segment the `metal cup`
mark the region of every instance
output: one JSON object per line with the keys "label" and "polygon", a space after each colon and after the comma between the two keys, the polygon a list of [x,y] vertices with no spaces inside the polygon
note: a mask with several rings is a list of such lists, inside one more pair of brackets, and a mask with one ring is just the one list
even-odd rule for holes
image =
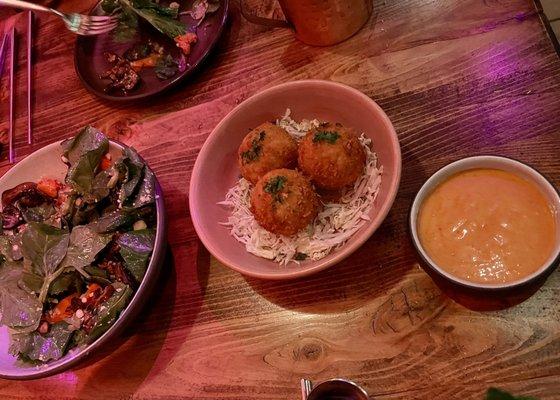
{"label": "metal cup", "polygon": [[240,0],[242,15],[251,22],[262,25],[280,27],[289,27],[294,30],[297,38],[307,44],[317,46],[329,46],[344,41],[356,33],[368,20],[372,12],[373,4],[371,0],[278,0],[287,20],[280,20],[267,18],[256,15],[249,11],[245,4],[246,0]]}
{"label": "metal cup", "polygon": [[310,381],[303,379],[302,382],[302,389],[304,399],[309,400],[370,400],[370,399],[366,391],[355,383],[351,381],[343,379],[333,379],[322,382],[313,387]]}

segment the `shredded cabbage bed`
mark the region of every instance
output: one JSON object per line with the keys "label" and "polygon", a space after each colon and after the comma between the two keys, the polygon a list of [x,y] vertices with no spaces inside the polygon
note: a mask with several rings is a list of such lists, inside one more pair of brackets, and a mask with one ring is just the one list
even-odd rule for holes
{"label": "shredded cabbage bed", "polygon": [[[305,229],[290,237],[271,233],[258,224],[250,210],[250,202],[251,184],[243,177],[226,193],[225,200],[217,203],[232,209],[227,221],[220,223],[230,229],[230,234],[237,240],[245,245],[247,251],[258,256],[286,265],[291,262],[299,264],[298,258],[304,253],[307,259],[319,260],[341,246],[370,220],[368,214],[378,194],[384,167],[378,165],[377,155],[371,149],[372,145],[371,140],[362,133],[359,138],[367,156],[363,175],[343,195],[337,203],[324,203],[323,208],[313,222]],[[288,109],[283,117],[275,122],[297,140],[302,139],[310,129],[318,126],[320,122],[316,119],[297,122],[290,117],[291,111]]]}

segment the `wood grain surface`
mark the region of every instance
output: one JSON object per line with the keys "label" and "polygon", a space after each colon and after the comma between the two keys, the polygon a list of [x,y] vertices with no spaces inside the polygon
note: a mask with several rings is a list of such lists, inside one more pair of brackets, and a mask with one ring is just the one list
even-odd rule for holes
{"label": "wood grain surface", "polygon": [[[560,187],[560,61],[531,1],[519,0],[375,0],[373,17],[355,37],[332,48],[311,48],[296,41],[289,30],[261,28],[241,20],[236,2],[232,3],[231,18],[220,45],[203,69],[179,87],[161,97],[134,106],[102,102],[82,88],[73,69],[74,38],[56,19],[40,16],[35,49],[34,146],[25,145],[25,73],[23,52],[18,72],[17,123],[17,159],[49,143],[73,135],[81,126],[90,123],[138,149],[159,176],[168,208],[170,249],[162,277],[149,306],[119,340],[75,370],[32,382],[0,381],[0,399],[299,399],[299,378],[306,377],[318,381],[333,377],[347,377],[363,385],[374,399],[483,399],[487,387],[496,386],[542,399],[560,399],[560,271],[556,271],[528,300],[509,308],[482,311],[471,304],[491,301],[479,296],[457,297],[461,304],[450,299],[421,268],[409,240],[406,225],[407,213],[414,195],[428,175],[452,160],[475,154],[500,154],[530,163]],[[330,79],[356,87],[378,102],[394,123],[403,150],[403,177],[395,205],[381,228],[349,259],[312,277],[296,281],[270,282],[248,279],[219,265],[200,244],[189,217],[188,192],[190,173],[200,147],[215,125],[237,104],[262,89],[282,82],[308,78]],[[5,142],[7,125],[7,89],[4,81],[1,91],[0,139]],[[57,5],[63,10],[87,10],[92,1],[67,0]],[[9,169],[4,148],[0,172]],[[272,15],[273,7],[262,7],[262,11]]]}

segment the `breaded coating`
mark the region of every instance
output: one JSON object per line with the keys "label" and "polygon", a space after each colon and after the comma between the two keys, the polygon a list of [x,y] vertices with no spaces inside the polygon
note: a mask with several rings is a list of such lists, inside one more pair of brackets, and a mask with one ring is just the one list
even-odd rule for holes
{"label": "breaded coating", "polygon": [[330,190],[339,190],[354,183],[363,172],[365,166],[366,154],[354,131],[339,124],[325,123],[309,131],[299,145],[298,164],[300,169],[318,188]]}
{"label": "breaded coating", "polygon": [[267,122],[254,129],[245,137],[238,150],[238,163],[242,176],[249,181],[254,184],[264,175],[270,171],[281,168],[294,168],[297,163],[298,150],[296,141],[283,129],[269,122]]}
{"label": "breaded coating", "polygon": [[273,233],[289,236],[296,233],[310,224],[318,214],[320,204],[318,197],[308,179],[295,170],[283,169],[277,169],[266,174],[257,183],[251,194],[251,210],[259,224],[267,230]]}

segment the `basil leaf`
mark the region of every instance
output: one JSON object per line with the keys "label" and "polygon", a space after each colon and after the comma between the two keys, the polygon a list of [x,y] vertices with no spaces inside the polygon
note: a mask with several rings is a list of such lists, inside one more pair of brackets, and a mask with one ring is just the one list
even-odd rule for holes
{"label": "basil leaf", "polygon": [[172,18],[178,18],[178,8],[174,8],[165,6],[159,4],[159,0],[154,1],[150,0],[131,0],[134,7],[138,8],[151,9],[157,12],[158,14]]}
{"label": "basil leaf", "polygon": [[187,30],[186,25],[176,19],[178,10],[161,6],[150,0],[120,0],[120,3],[123,9],[129,9],[133,11],[141,18],[145,20],[160,32],[173,39],[178,36],[185,34]]}
{"label": "basil leaf", "polygon": [[0,324],[15,329],[35,330],[39,324],[43,307],[37,296],[21,289],[18,284],[22,276],[23,269],[21,263],[8,263],[0,267]]}
{"label": "basil leaf", "polygon": [[120,204],[125,204],[128,198],[132,196],[143,177],[144,169],[144,164],[135,162],[129,158],[123,158],[123,165],[126,171],[124,180],[121,186],[119,194],[119,198]]}
{"label": "basil leaf", "polygon": [[106,197],[110,194],[110,189],[108,185],[112,177],[112,173],[110,169],[97,173],[93,179],[90,192],[85,196],[85,201],[89,203],[95,203],[100,201]]}
{"label": "basil leaf", "polygon": [[70,234],[68,249],[65,257],[62,263],[62,267],[75,267],[82,268],[92,263],[99,252],[104,249],[111,240],[111,235],[103,235],[96,232],[89,226],[75,226]]}
{"label": "basil leaf", "polygon": [[77,135],[73,138],[63,141],[61,145],[63,148],[63,154],[68,160],[71,166],[75,164],[85,155],[91,151],[94,151],[102,147],[108,146],[108,140],[103,133],[95,128],[88,125],[80,130]]}
{"label": "basil leaf", "polygon": [[71,221],[72,226],[78,226],[88,222],[95,218],[98,214],[97,205],[94,203],[89,204],[83,202],[81,206],[75,206],[75,202],[72,208]]}
{"label": "basil leaf", "polygon": [[133,231],[125,233],[116,240],[120,247],[119,251],[125,262],[125,266],[139,284],[143,278],[147,268],[149,259],[153,249],[155,238],[155,231],[148,229]]}
{"label": "basil leaf", "polygon": [[109,279],[109,275],[107,271],[95,266],[91,265],[84,267],[84,271],[90,275],[91,277],[90,281],[103,285],[108,285],[112,283]]}
{"label": "basil leaf", "polygon": [[29,260],[42,277],[47,277],[55,272],[58,266],[64,258],[68,249],[69,237],[67,231],[50,226],[42,223],[30,222],[24,231],[22,237],[22,248],[24,256]]}
{"label": "basil leaf", "polygon": [[57,360],[63,356],[73,333],[68,328],[68,324],[61,322],[51,326],[50,330],[47,334],[43,335],[36,331],[29,334],[18,334],[12,335],[12,342],[10,346],[10,353],[26,360],[40,361],[45,362],[51,360]]}
{"label": "basil leaf", "polygon": [[118,16],[118,24],[116,28],[111,32],[111,34],[115,42],[121,42],[119,43],[127,42],[134,38],[137,33],[138,27],[138,16],[135,12],[128,8],[122,8]]}
{"label": "basil leaf", "polygon": [[146,166],[144,172],[144,176],[143,180],[140,185],[137,193],[132,202],[132,207],[136,209],[151,204],[155,202],[155,177],[153,173],[150,168]]}
{"label": "basil leaf", "polygon": [[54,208],[50,203],[46,203],[35,207],[25,208],[21,208],[21,213],[26,222],[43,222],[50,218],[55,212]]}
{"label": "basil leaf", "polygon": [[94,231],[98,233],[104,233],[113,232],[120,228],[124,226],[129,225],[136,221],[137,217],[137,213],[132,210],[115,210],[102,216],[98,220],[86,225]]}
{"label": "basil leaf", "polygon": [[48,294],[51,296],[55,296],[59,295],[63,293],[81,293],[83,288],[83,280],[81,276],[77,271],[73,271],[63,273],[56,278],[51,284],[49,288]]}
{"label": "basil leaf", "polygon": [[123,155],[115,164],[115,168],[120,171],[122,183],[119,193],[119,201],[121,206],[127,208],[139,208],[155,202],[155,177],[152,171],[147,167],[142,159],[138,154],[134,148],[127,148],[123,151]]}
{"label": "basil leaf", "polygon": [[62,143],[64,151],[64,156],[67,158],[70,165],[66,178],[66,182],[72,186],[76,191],[82,194],[87,194],[91,193],[94,176],[102,157],[108,150],[109,144],[108,140],[104,134],[98,130],[90,126],[86,126],[74,138]]}
{"label": "basil leaf", "polygon": [[18,284],[24,290],[35,293],[40,293],[44,280],[42,277],[32,272],[23,270],[22,276]]}
{"label": "basil leaf", "polygon": [[120,282],[116,282],[112,284],[115,289],[115,291],[107,301],[101,304],[98,308],[97,314],[93,316],[93,324],[88,339],[89,344],[102,335],[117,319],[121,311],[125,308],[132,297],[133,291],[129,286]]}

